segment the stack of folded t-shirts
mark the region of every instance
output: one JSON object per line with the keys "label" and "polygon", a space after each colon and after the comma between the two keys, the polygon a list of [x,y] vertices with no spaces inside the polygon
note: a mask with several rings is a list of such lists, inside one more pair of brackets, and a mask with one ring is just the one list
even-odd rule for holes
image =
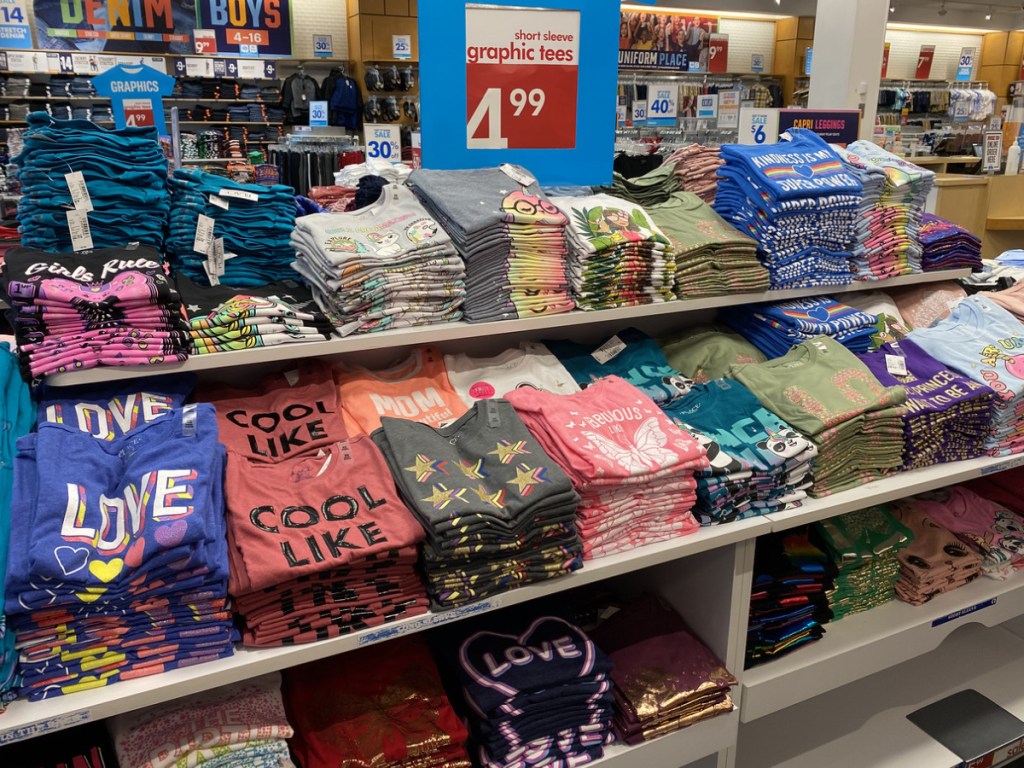
{"label": "stack of folded t-shirts", "polygon": [[670,366],[656,341],[637,329],[627,328],[598,346],[563,340],[546,342],[545,346],[551,351],[580,386],[586,387],[608,376],[617,376],[638,389],[658,405],[664,407],[688,391],[693,383]]}
{"label": "stack of folded t-shirts", "polygon": [[284,671],[283,691],[287,716],[296,733],[289,743],[300,768],[337,768],[341,766],[373,766],[377,768],[471,768],[465,744],[468,734],[447,697],[436,666],[424,642],[419,637],[403,637]]}
{"label": "stack of folded t-shirts", "polygon": [[[58,121],[43,112],[28,115],[23,152],[13,159],[18,166],[23,195],[17,209],[23,245],[51,252],[111,247],[133,241],[159,248],[163,245],[170,201],[166,186],[168,165],[153,128],[104,129],[85,121]],[[77,177],[67,178],[73,173],[81,173],[87,195],[78,193]],[[73,200],[71,186],[77,191]]]}
{"label": "stack of folded t-shirts", "polygon": [[922,260],[923,270],[927,272],[948,269],[969,268],[973,271],[982,271],[982,244],[980,238],[966,229],[948,220],[930,213],[922,213],[919,234],[919,240],[923,249]]}
{"label": "stack of folded t-shirts", "polygon": [[581,388],[563,364],[542,343],[524,342],[491,358],[473,358],[461,353],[444,356],[449,382],[467,407],[471,407],[476,401],[502,396],[507,392],[523,387],[529,387],[559,394],[567,394],[579,392]]}
{"label": "stack of folded t-shirts", "polygon": [[298,218],[291,240],[297,255],[293,266],[312,286],[318,305],[330,316],[343,335],[459,320],[465,295],[465,267],[450,238],[407,188],[387,183],[376,202],[352,212],[322,213]]}
{"label": "stack of folded t-shirts", "polygon": [[527,584],[563,575],[582,566],[582,547],[574,523],[579,499],[567,477],[505,399],[480,400],[458,420],[440,429],[410,420],[384,417],[372,437],[382,450],[404,498],[427,533],[422,548],[422,567],[433,606],[442,609],[481,599]]}
{"label": "stack of folded t-shirts", "polygon": [[295,768],[291,760],[287,741],[294,733],[285,713],[281,690],[281,674],[277,672],[110,718],[107,723],[116,751],[119,768],[171,768],[175,766],[211,765],[220,768]]}
{"label": "stack of folded t-shirts", "polygon": [[755,557],[746,650],[746,664],[748,668],[775,659],[821,637],[826,633],[822,625],[833,619],[827,595],[833,588],[836,569],[829,557],[811,541],[809,530],[805,527],[780,533],[774,533],[758,538]]}
{"label": "stack of folded t-shirts", "polygon": [[330,368],[321,364],[310,364],[268,378],[254,391],[225,389],[209,393],[221,426],[221,440],[228,449],[226,484],[227,531],[232,568],[229,588],[244,623],[243,643],[256,646],[295,644],[333,637],[427,611],[426,593],[415,573],[416,546],[424,536],[419,524],[399,498],[385,459],[367,436],[347,437]]}
{"label": "stack of folded t-shirts", "polygon": [[662,351],[671,367],[696,383],[704,383],[726,376],[733,365],[751,364],[765,362],[767,358],[761,351],[742,336],[724,326],[712,324],[690,327],[674,336],[659,340]]}
{"label": "stack of folded t-shirts", "polygon": [[887,505],[878,505],[828,519],[815,525],[815,536],[836,567],[835,586],[828,594],[829,604],[835,620],[878,606],[894,599],[896,582],[900,573],[898,552],[911,541],[912,532],[896,520]]}
{"label": "stack of folded t-shirts", "polygon": [[845,169],[838,155],[817,135],[807,130],[791,129],[792,139],[783,143],[754,146],[725,144],[720,151],[726,163],[718,169],[719,183],[714,209],[742,232],[759,242],[760,254],[770,273],[773,289],[849,284],[851,280],[850,257],[862,192],[861,183]]}
{"label": "stack of folded t-shirts", "polygon": [[912,532],[912,540],[899,552],[900,576],[895,586],[896,596],[905,602],[915,605],[924,604],[939,594],[948,592],[972,581],[981,575],[983,557],[954,534],[931,518],[925,508],[913,500],[899,500],[892,505],[892,512],[896,519]]}
{"label": "stack of folded t-shirts", "polygon": [[907,392],[904,421],[905,446],[904,453],[904,469],[913,469],[940,463],[970,459],[983,455],[990,432],[995,394],[989,387],[952,370],[931,356],[910,339],[883,344],[878,350],[857,356],[884,386],[903,386]]}
{"label": "stack of folded t-shirts", "polygon": [[944,281],[940,282],[892,289],[886,291],[895,303],[907,329],[927,328],[940,319],[948,318],[956,305],[968,295],[964,287],[957,281]]}
{"label": "stack of folded t-shirts", "polygon": [[669,239],[676,266],[674,292],[680,299],[737,293],[766,291],[770,286],[769,274],[757,258],[757,243],[724,220],[706,203],[692,193],[677,192],[665,200],[646,208],[651,219]]}
{"label": "stack of folded t-shirts", "polygon": [[665,161],[665,165],[672,166],[681,190],[695,194],[708,204],[714,204],[718,185],[717,171],[724,162],[718,149],[697,144],[693,144],[674,151]]}
{"label": "stack of folded t-shirts", "polygon": [[669,240],[652,221],[644,209],[629,201],[603,194],[582,197],[554,197],[550,199],[568,219],[569,271],[574,299],[579,309],[594,310],[659,302],[675,298],[672,290],[675,271]]}
{"label": "stack of folded t-shirts", "polygon": [[[173,202],[166,248],[173,267],[197,282],[210,285],[216,281],[238,286],[258,286],[274,281],[297,278],[291,266],[295,251],[289,241],[295,222],[294,189],[281,185],[270,186],[243,184],[196,169],[177,169],[168,181]],[[216,257],[216,242],[223,238],[223,264]]]}
{"label": "stack of folded t-shirts", "polygon": [[191,354],[203,354],[296,342],[322,341],[331,337],[334,328],[315,303],[308,287],[294,281],[273,282],[263,286],[233,287],[222,284],[217,286],[201,286],[182,274],[178,274],[175,279],[189,322],[189,331],[192,341]]}
{"label": "stack of folded t-shirts", "polygon": [[[16,441],[32,429],[36,416],[36,410],[30,396],[28,387],[20,375],[17,359],[11,351],[8,343],[4,342],[0,344],[0,379],[4,395],[0,408],[0,419],[7,426],[0,439],[0,532],[0,589],[3,585],[7,572],[8,552],[14,460],[16,452]],[[0,593],[0,713],[13,696],[18,682],[16,665],[17,657],[14,632],[8,628],[4,609],[5,594]]]}
{"label": "stack of folded t-shirts", "polygon": [[967,488],[983,498],[993,501],[1005,508],[1015,512],[1019,515],[1024,515],[1024,497],[1020,494],[1021,482],[1024,477],[1024,468],[1015,468],[1010,469],[974,479],[962,484]]}
{"label": "stack of folded t-shirts", "polygon": [[510,166],[509,173],[497,168],[489,169],[447,171],[418,169],[409,176],[408,183],[431,214],[449,234],[466,264],[466,288],[465,317],[470,323],[568,312],[575,306],[570,289],[567,260],[569,256],[566,234],[567,218],[544,194],[526,170]]}
{"label": "stack of folded t-shirts", "polygon": [[963,486],[952,486],[906,499],[905,503],[924,513],[932,520],[955,535],[983,558],[981,569],[983,574],[995,579],[1007,579],[1019,568],[1024,567],[1024,519],[1013,512]]}
{"label": "stack of folded t-shirts", "polygon": [[829,336],[853,352],[867,352],[876,331],[877,317],[855,309],[828,296],[823,296],[768,304],[753,304],[720,311],[718,319],[736,330],[771,358],[783,356],[794,345],[821,335]]}
{"label": "stack of folded t-shirts", "polygon": [[919,327],[907,337],[925,351],[951,369],[991,388],[995,393],[991,431],[985,442],[989,455],[1009,455],[1024,451],[1024,374],[1024,354],[1018,354],[1024,347],[1024,325],[1013,315],[983,295],[975,295],[961,301],[947,318],[938,321],[930,327]]}
{"label": "stack of folded t-shirts", "polygon": [[606,653],[612,664],[611,677],[616,706],[613,724],[616,737],[627,744],[636,744],[656,738],[717,715],[731,712],[733,708],[730,692],[737,681],[720,660],[693,632],[678,613],[661,598],[648,594],[626,604],[612,602],[598,614],[606,618],[590,633],[597,647]]}
{"label": "stack of folded t-shirts", "polygon": [[918,239],[922,211],[934,181],[934,173],[919,167],[867,141],[857,141],[845,148],[833,146],[850,172],[862,182],[864,193],[859,213],[856,242],[852,264],[857,280],[880,280],[922,271],[922,249]]}
{"label": "stack of folded t-shirts", "polygon": [[676,426],[647,395],[617,376],[609,376],[572,395],[557,395],[525,388],[506,394],[533,434],[570,477],[581,496],[577,521],[586,559],[608,555],[695,532],[699,526],[691,511],[696,501],[696,474],[705,471],[709,465],[704,450],[694,436]]}
{"label": "stack of folded t-shirts", "polygon": [[122,366],[150,365],[187,359],[191,343],[179,296],[160,254],[151,247],[132,245],[77,253],[46,253],[30,248],[13,248],[6,254],[2,274],[3,291],[10,305],[8,316],[15,332],[23,368],[33,377],[95,367],[99,365]]}
{"label": "stack of folded t-shirts", "polygon": [[817,449],[810,441],[760,405],[756,397],[739,382],[723,378],[695,386],[686,394],[664,407],[666,412],[676,423],[695,436],[705,449],[710,466],[697,476],[697,503],[693,511],[704,526],[780,511],[803,500],[812,481],[810,461],[817,455]]}
{"label": "stack of folded t-shirts", "polygon": [[611,187],[599,190],[618,198],[630,201],[644,207],[662,202],[679,189],[678,182],[674,175],[672,166],[666,164],[638,177],[628,178],[617,172],[613,172],[613,182]]}
{"label": "stack of folded t-shirts", "polygon": [[904,442],[903,405],[908,395],[903,387],[884,387],[855,355],[830,337],[819,336],[796,346],[784,356],[764,363],[733,366],[731,374],[755,394],[762,405],[811,440],[818,449],[818,455],[812,462],[814,481],[810,494],[817,497],[849,489],[896,472],[903,464]]}
{"label": "stack of folded t-shirts", "polygon": [[[35,701],[230,656],[237,638],[227,593],[228,559],[223,503],[224,449],[218,441],[217,420],[212,405],[181,405],[186,391],[156,393],[112,388],[88,397],[71,394],[44,403],[39,416],[64,413],[63,423],[47,421],[18,441],[12,506],[21,512],[12,521],[5,610],[18,639],[22,685],[19,695]],[[92,414],[108,428],[97,435]],[[52,457],[74,457],[74,461],[53,461]],[[77,414],[79,423],[69,423],[69,414]]]}
{"label": "stack of folded t-shirts", "polygon": [[[468,721],[479,764],[487,768],[509,768],[537,764],[537,755],[544,755],[544,765],[581,765],[602,758],[605,744],[612,741],[613,696],[608,678],[613,665],[601,648],[579,628],[558,617],[541,617],[524,628],[520,623],[511,634],[479,631],[461,643],[454,670],[469,710]],[[555,651],[555,656],[545,656],[545,648]]]}

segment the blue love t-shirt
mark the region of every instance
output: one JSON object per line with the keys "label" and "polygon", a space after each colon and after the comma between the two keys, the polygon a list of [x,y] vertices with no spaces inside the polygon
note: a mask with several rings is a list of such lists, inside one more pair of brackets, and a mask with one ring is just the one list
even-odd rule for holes
{"label": "blue love t-shirt", "polygon": [[37,424],[52,423],[70,425],[103,440],[113,440],[171,413],[182,406],[195,388],[196,378],[193,374],[175,374],[120,382],[85,385],[74,387],[56,387],[44,385],[37,390],[38,409]]}

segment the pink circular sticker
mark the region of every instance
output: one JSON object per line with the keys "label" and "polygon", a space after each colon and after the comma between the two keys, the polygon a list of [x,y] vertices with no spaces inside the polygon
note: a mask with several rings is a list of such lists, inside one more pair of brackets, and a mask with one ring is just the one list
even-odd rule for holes
{"label": "pink circular sticker", "polygon": [[475,399],[485,399],[494,397],[496,392],[493,386],[487,382],[480,381],[473,384],[469,389],[469,395]]}

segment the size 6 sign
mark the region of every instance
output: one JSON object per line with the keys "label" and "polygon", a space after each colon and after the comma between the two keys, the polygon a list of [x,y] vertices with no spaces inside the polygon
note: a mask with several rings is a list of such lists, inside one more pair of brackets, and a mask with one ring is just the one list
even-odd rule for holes
{"label": "size 6 sign", "polygon": [[467,81],[466,146],[470,149],[561,149],[575,148],[578,78],[580,16],[578,11],[527,11],[501,7],[479,8],[466,7],[467,36]]}
{"label": "size 6 sign", "polygon": [[401,148],[400,135],[398,126],[379,124],[364,124],[364,134],[367,158],[389,161],[401,161]]}

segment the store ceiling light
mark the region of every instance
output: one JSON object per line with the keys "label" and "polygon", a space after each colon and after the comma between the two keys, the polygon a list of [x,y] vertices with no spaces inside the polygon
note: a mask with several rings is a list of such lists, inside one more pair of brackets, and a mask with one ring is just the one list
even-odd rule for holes
{"label": "store ceiling light", "polygon": [[917,32],[959,33],[961,34],[984,35],[992,32],[992,28],[947,26],[936,24],[920,24],[900,22],[891,22],[887,24],[887,29],[893,30]]}
{"label": "store ceiling light", "polygon": [[992,20],[993,10],[992,6],[990,6],[985,16],[985,20],[990,21],[988,20]]}
{"label": "store ceiling light", "polygon": [[939,16],[943,16],[947,15],[948,11],[946,5],[945,0],[942,0],[938,13]]}
{"label": "store ceiling light", "polygon": [[895,2],[891,2],[893,3],[890,3],[889,12],[894,14],[895,10]]}

